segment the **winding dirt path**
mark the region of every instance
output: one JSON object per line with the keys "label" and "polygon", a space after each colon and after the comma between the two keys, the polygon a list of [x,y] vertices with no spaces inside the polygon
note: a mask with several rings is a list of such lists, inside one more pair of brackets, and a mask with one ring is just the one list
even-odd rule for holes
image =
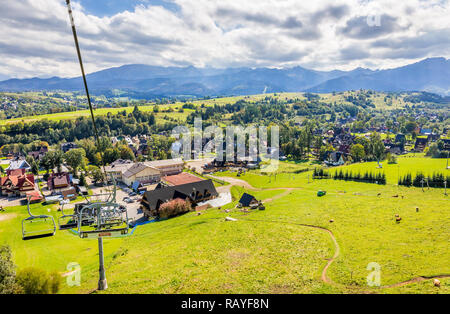
{"label": "winding dirt path", "polygon": [[405,281],[402,282],[389,285],[381,286],[380,288],[384,289],[388,288],[392,288],[401,287],[409,284],[416,283],[429,280],[439,279],[450,278],[450,275],[437,275],[435,276],[421,276]]}
{"label": "winding dirt path", "polygon": [[[340,248],[334,233],[330,230],[324,227],[313,225],[282,221],[249,219],[241,218],[239,219],[246,221],[261,222],[278,223],[289,224],[312,228],[328,233],[334,244],[335,250],[333,257],[330,258],[321,273],[321,279],[324,283],[337,286],[343,286],[335,282],[327,276],[327,272],[330,267],[340,255]],[[230,183],[229,187],[234,186],[240,186],[253,191],[265,191],[284,190],[286,191],[274,197],[265,200],[262,202],[271,202],[286,196],[294,190],[304,190],[301,188],[272,188],[268,189],[256,188],[245,181],[240,179],[229,177],[218,177],[210,175],[210,177]],[[405,281],[389,285],[379,287],[379,289],[383,289],[400,287],[411,284],[424,281],[437,279],[450,278],[450,274],[443,274],[445,275],[425,276],[421,276]]]}

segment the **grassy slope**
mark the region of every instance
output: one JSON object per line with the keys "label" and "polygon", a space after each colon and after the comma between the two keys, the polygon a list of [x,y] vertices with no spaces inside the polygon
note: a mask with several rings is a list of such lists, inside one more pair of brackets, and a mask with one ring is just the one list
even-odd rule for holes
{"label": "grassy slope", "polygon": [[[19,269],[26,267],[35,267],[51,271],[66,272],[67,263],[75,262],[79,263],[85,272],[92,274],[98,269],[98,260],[97,241],[93,240],[82,240],[72,234],[68,231],[57,231],[56,236],[35,240],[23,241],[21,231],[21,220],[28,217],[26,206],[7,207],[6,213],[0,213],[0,245],[4,244],[8,244],[13,248],[14,260]],[[37,215],[50,214],[54,216],[56,224],[59,216],[56,205],[48,206],[38,204],[31,207],[33,214]],[[117,250],[121,243],[122,239],[105,240],[104,244],[106,260],[110,260],[111,254]],[[1,215],[8,217],[4,220],[1,219]],[[47,209],[52,209],[49,213]]]}
{"label": "grassy slope", "polygon": [[[403,287],[380,290],[370,290],[365,284],[368,262],[378,262],[382,268],[382,285],[392,284],[423,275],[450,274],[448,242],[450,235],[450,218],[448,214],[448,199],[439,188],[423,192],[415,188],[399,188],[390,183],[386,186],[330,180],[315,181],[308,184],[307,173],[298,174],[284,173],[278,175],[276,180],[269,184],[266,177],[252,171],[241,178],[253,184],[272,188],[294,186],[302,189],[286,192],[282,190],[250,191],[259,199],[274,199],[266,205],[267,209],[246,214],[236,211],[228,213],[213,208],[200,217],[192,213],[174,219],[139,227],[133,236],[123,239],[110,239],[105,242],[107,273],[111,293],[147,292],[152,293],[270,293],[307,293],[372,291],[385,293],[400,292],[450,293],[450,280],[442,278],[442,289],[435,289],[429,281]],[[68,262],[79,262],[82,267],[82,287],[64,288],[63,292],[88,292],[95,289],[97,278],[97,242],[93,240],[81,240],[67,232],[58,232],[56,237],[25,242],[20,239],[20,219],[25,216],[23,207],[8,208],[8,214],[18,214],[16,218],[0,221],[1,240],[12,245],[16,262],[20,268],[29,265],[64,272]],[[328,270],[328,277],[341,285],[335,286],[325,285],[320,280],[321,270],[334,252],[334,246],[328,234],[320,230],[294,225],[289,223],[312,224],[325,227],[333,231],[340,246],[341,254]],[[400,166],[441,167],[437,161],[423,158],[403,158],[398,160]],[[282,163],[282,171],[293,172],[307,164]],[[317,198],[316,191],[324,188],[328,193],[326,197]],[[244,190],[233,187],[232,192],[236,199]],[[226,215],[238,218],[238,222],[224,222]],[[394,222],[394,214],[400,214],[403,220],[399,225]],[[248,221],[248,219],[281,221],[280,223]],[[45,207],[34,205],[41,209],[37,213],[45,213]],[[404,195],[404,199],[391,197],[396,194]],[[284,193],[282,198],[273,197]],[[421,208],[416,214],[415,207]],[[396,171],[391,176],[396,179]]]}
{"label": "grassy slope", "polygon": [[[213,99],[193,101],[192,104],[199,106],[203,104],[206,106],[221,105],[230,104],[242,99],[249,101],[257,101],[269,96],[278,99],[282,100],[297,99],[304,100],[305,98],[303,93],[279,93],[275,94],[264,94],[245,96],[226,97]],[[90,114],[89,110],[80,110],[73,112],[67,112],[19,118],[0,121],[0,126],[2,125],[14,123],[21,121],[27,122],[37,120],[47,119],[51,120],[72,119],[82,116],[89,116]],[[393,106],[390,107],[385,105],[384,101],[384,94],[380,93],[371,97],[378,109],[383,109],[387,110],[400,108],[405,105],[401,97],[397,100],[395,100]],[[321,101],[329,103],[339,103],[348,104],[348,102],[344,100],[344,96],[355,93],[347,92],[343,95],[321,94]],[[100,108],[95,110],[95,115],[105,115],[109,112],[114,114],[120,111],[126,110],[129,114],[133,109],[133,106],[129,107],[119,108]],[[167,109],[168,107],[181,108],[183,103],[179,102],[171,105],[160,105],[159,109]],[[142,111],[152,111],[154,106],[154,105],[139,106]],[[175,112],[167,114],[170,116],[177,119],[186,115]],[[168,113],[161,113],[157,116],[162,116]],[[185,113],[190,111],[185,110]]]}

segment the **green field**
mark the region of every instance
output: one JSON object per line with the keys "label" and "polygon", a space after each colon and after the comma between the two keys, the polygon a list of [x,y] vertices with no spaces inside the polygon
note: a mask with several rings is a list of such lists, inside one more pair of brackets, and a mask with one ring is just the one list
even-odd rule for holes
{"label": "green field", "polygon": [[[262,94],[246,96],[238,96],[226,97],[192,101],[191,103],[197,106],[205,105],[206,106],[232,104],[240,100],[245,100],[249,102],[255,102],[260,101],[267,97],[271,97],[282,101],[295,99],[306,100],[304,93],[278,93],[274,94]],[[27,122],[45,119],[54,120],[75,119],[82,116],[86,117],[90,115],[90,110],[80,110],[76,111],[41,115],[3,120],[0,121],[0,126],[8,124],[16,123],[20,121]],[[376,93],[367,98],[373,102],[377,109],[389,110],[403,108],[407,103],[403,101],[403,97],[401,96],[394,98],[392,106],[387,106],[384,100],[385,94],[381,93]],[[351,104],[344,98],[350,95],[355,95],[359,92],[347,92],[340,94],[320,94],[319,100],[326,103],[347,104]],[[190,111],[186,109],[184,113],[175,112],[185,104],[181,102],[177,102],[169,105],[158,105],[160,111],[166,110],[167,108],[171,107],[176,111],[169,114],[174,119],[185,118]],[[129,106],[120,108],[103,108],[95,109],[95,115],[99,116],[109,113],[114,114],[124,110],[128,113],[132,112],[134,106]],[[138,106],[141,110],[146,112],[153,111],[154,104],[149,105],[144,105]],[[43,96],[37,93],[28,93],[27,97],[43,98]],[[160,118],[168,113],[159,112],[156,118]],[[83,96],[76,96],[80,99],[83,99]]]}
{"label": "green field", "polygon": [[[194,212],[169,220],[138,227],[133,235],[119,239],[105,240],[107,275],[110,293],[367,293],[450,293],[450,278],[441,278],[441,288],[434,287],[431,279],[392,288],[373,288],[366,286],[367,264],[374,262],[381,266],[381,286],[393,285],[422,276],[450,275],[449,259],[450,217],[448,210],[448,198],[441,189],[423,190],[396,186],[398,167],[401,171],[444,171],[445,160],[406,156],[399,159],[398,165],[383,165],[389,183],[385,186],[371,184],[329,180],[311,180],[311,172],[296,173],[305,168],[314,169],[310,163],[283,162],[276,177],[269,178],[257,169],[237,178],[235,173],[221,173],[224,180],[229,176],[246,181],[258,189],[230,187],[235,201],[245,191],[266,202],[266,210],[244,213],[234,207],[237,201],[220,209],[211,209],[198,217]],[[32,266],[64,273],[69,262],[78,262],[82,268],[82,286],[69,288],[65,284],[62,293],[89,292],[95,290],[97,279],[97,242],[93,240],[81,240],[67,231],[58,231],[55,237],[23,242],[20,236],[20,220],[26,216],[24,206],[7,209],[7,213],[0,213],[0,226],[1,242],[9,243],[13,247],[15,261],[19,267]],[[376,169],[376,162],[344,166],[353,169]],[[327,190],[327,196],[320,198],[316,195],[318,190]],[[45,206],[34,205],[39,214],[46,212]],[[322,281],[324,267],[328,264],[328,268],[325,274],[329,282]],[[229,216],[239,220],[235,222],[224,221]],[[403,219],[399,224],[395,220],[396,213]],[[328,230],[333,234],[337,242],[337,249]],[[337,259],[329,261],[337,253]],[[52,213],[57,215],[54,207]]]}

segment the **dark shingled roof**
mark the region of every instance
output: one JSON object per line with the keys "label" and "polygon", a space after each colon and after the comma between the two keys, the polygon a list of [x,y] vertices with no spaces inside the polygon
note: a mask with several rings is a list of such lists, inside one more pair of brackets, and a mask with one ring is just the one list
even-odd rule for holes
{"label": "dark shingled roof", "polygon": [[239,202],[242,206],[246,207],[250,206],[250,204],[254,201],[256,201],[256,198],[250,194],[244,193],[241,198]]}
{"label": "dark shingled roof", "polygon": [[150,191],[145,192],[143,198],[142,203],[146,209],[151,210],[158,210],[160,205],[168,201],[179,198],[185,200],[189,198],[192,202],[196,203],[213,197],[217,197],[218,195],[213,183],[212,180],[202,180],[204,181],[195,182],[176,186],[166,187],[161,188]]}

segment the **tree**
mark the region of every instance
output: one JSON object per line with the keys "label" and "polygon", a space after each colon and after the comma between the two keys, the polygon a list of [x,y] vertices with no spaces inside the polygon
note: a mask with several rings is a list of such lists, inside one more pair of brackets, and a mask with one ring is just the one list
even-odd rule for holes
{"label": "tree", "polygon": [[417,127],[418,126],[416,122],[412,121],[409,121],[405,124],[405,128],[407,132],[412,134]]}
{"label": "tree", "polygon": [[103,156],[105,164],[109,164],[115,161],[120,158],[120,151],[116,148],[109,148],[105,150]]}
{"label": "tree", "polygon": [[120,148],[120,158],[126,160],[135,160],[135,156],[132,150],[128,146],[124,145],[123,144]]}
{"label": "tree", "polygon": [[99,167],[92,166],[90,169],[90,174],[95,183],[104,181],[104,175],[102,171]]}
{"label": "tree", "polygon": [[16,275],[15,266],[12,260],[12,253],[10,248],[8,245],[0,246],[0,294],[12,294],[17,293],[20,288],[16,283]]}
{"label": "tree", "polygon": [[[64,157],[62,151],[58,150],[50,153],[50,157],[52,166],[52,169],[55,168],[57,169],[58,173],[61,172],[61,167],[63,163]],[[48,152],[47,154],[49,154]]]}
{"label": "tree", "polygon": [[95,163],[95,155],[97,152],[97,147],[95,141],[94,141],[90,139],[84,139],[78,142],[77,141],[77,145],[85,150],[86,156],[91,163]]}
{"label": "tree", "polygon": [[84,172],[81,172],[80,179],[80,186],[87,186],[87,184]]}
{"label": "tree", "polygon": [[426,156],[436,157],[439,156],[440,153],[439,148],[437,143],[432,143],[429,147],[428,152],[427,150]]}
{"label": "tree", "polygon": [[20,271],[17,275],[17,283],[22,287],[24,294],[45,294],[56,293],[59,291],[61,284],[61,276],[57,273],[53,273],[49,274],[41,269],[33,268],[27,268]]}
{"label": "tree", "polygon": [[71,168],[74,173],[74,175],[77,175],[77,171],[79,167],[84,167],[85,163],[84,158],[85,160],[85,153],[84,149],[80,148],[76,149],[74,149],[69,151],[64,154],[64,158],[66,162]]}
{"label": "tree", "polygon": [[385,153],[385,147],[381,139],[381,136],[377,133],[375,132],[371,134],[370,139],[370,147],[372,156],[378,161],[382,160]]}
{"label": "tree", "polygon": [[39,173],[39,167],[38,163],[34,160],[33,161],[31,164],[31,171],[34,175],[38,175]]}
{"label": "tree", "polygon": [[354,144],[351,148],[350,153],[354,160],[359,162],[365,158],[365,150],[363,145],[359,144]]}
{"label": "tree", "polygon": [[50,169],[52,169],[52,160],[50,154],[51,153],[47,153],[41,158],[40,162],[40,166],[45,170],[46,170],[47,174],[49,173]]}

